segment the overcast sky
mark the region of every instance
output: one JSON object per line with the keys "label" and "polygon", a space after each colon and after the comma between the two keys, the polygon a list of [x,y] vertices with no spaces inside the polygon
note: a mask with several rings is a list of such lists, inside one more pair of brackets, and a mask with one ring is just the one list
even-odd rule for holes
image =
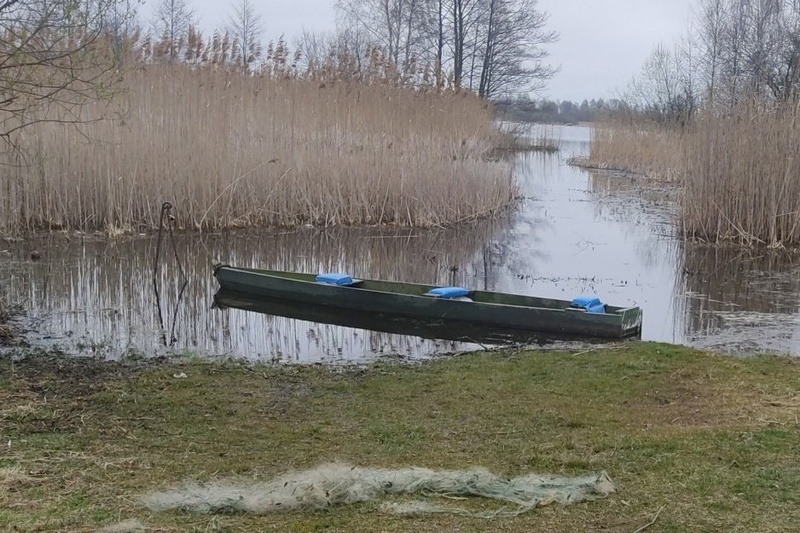
{"label": "overcast sky", "polygon": [[[539,9],[551,14],[548,27],[560,33],[560,41],[549,46],[551,63],[561,66],[561,70],[540,96],[558,100],[567,99],[580,102],[584,99],[615,97],[638,71],[653,47],[660,42],[670,44],[688,27],[692,10],[699,0],[538,0]],[[252,0],[262,13],[268,38],[274,38],[283,33],[291,41],[303,28],[314,31],[332,30],[334,26],[334,0]],[[225,25],[233,4],[232,0],[188,0],[195,10],[202,29],[208,31]],[[151,7],[158,0],[147,0],[141,17],[147,22]]]}

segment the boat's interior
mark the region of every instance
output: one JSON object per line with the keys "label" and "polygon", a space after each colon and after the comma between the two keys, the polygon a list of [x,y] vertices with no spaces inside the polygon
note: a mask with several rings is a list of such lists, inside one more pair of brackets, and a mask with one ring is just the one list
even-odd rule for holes
{"label": "boat's interior", "polygon": [[[561,310],[568,309],[578,311],[582,310],[572,307],[572,301],[496,292],[473,290],[467,288],[468,293],[454,301],[474,302]],[[390,281],[370,280],[350,278],[350,283],[336,283],[335,286],[372,291],[391,293],[396,293],[435,298],[439,296],[429,294],[431,290],[444,287],[440,285],[430,285]],[[313,274],[265,270],[259,270],[259,272],[269,275],[306,282],[317,283],[317,275]],[[605,309],[606,313],[617,313],[625,310],[623,308],[606,305]],[[342,280],[350,276],[340,275]]]}

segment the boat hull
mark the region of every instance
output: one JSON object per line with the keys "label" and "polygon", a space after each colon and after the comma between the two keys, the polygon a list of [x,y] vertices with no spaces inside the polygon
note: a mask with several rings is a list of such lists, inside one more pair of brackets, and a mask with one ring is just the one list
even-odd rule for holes
{"label": "boat hull", "polygon": [[444,321],[544,334],[551,337],[619,339],[640,336],[642,314],[639,308],[618,308],[609,306],[606,313],[588,313],[568,309],[570,302],[566,301],[483,291],[470,291],[470,301],[452,300],[425,296],[434,286],[373,280],[361,280],[357,286],[339,286],[317,283],[314,275],[298,273],[218,266],[214,274],[222,289],[244,295],[249,299],[266,298],[284,300],[337,309],[343,312],[374,313],[407,317],[419,320]]}
{"label": "boat hull", "polygon": [[317,306],[289,300],[250,296],[220,289],[214,296],[214,307],[221,309],[235,309],[258,313],[274,317],[283,317],[321,324],[327,324],[364,330],[438,340],[443,340],[476,344],[488,346],[531,344],[545,345],[553,341],[572,340],[568,337],[558,336],[552,337],[545,333],[471,323],[464,323],[445,320],[422,319],[381,313],[339,309],[329,306]]}

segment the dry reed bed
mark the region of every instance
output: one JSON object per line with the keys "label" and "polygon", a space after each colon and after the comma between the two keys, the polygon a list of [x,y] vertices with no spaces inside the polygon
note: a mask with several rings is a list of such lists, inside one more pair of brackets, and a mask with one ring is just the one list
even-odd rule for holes
{"label": "dry reed bed", "polygon": [[[386,85],[324,84],[310,81],[239,76],[228,72],[154,64],[127,74],[125,91],[111,107],[98,103],[83,108],[84,120],[113,115],[118,119],[84,123],[78,130],[44,122],[25,130],[20,140],[26,162],[1,178],[6,197],[0,204],[0,229],[8,234],[42,228],[119,231],[132,231],[157,227],[161,203],[168,200],[176,206],[177,226],[188,229],[219,229],[249,226],[268,226],[389,224],[403,226],[445,225],[491,215],[511,203],[516,193],[507,163],[486,161],[495,139],[489,109],[473,96],[452,93],[418,92]],[[18,155],[5,163],[19,163]]]}
{"label": "dry reed bed", "polygon": [[740,109],[732,119],[708,114],[699,118],[685,146],[685,155],[681,171],[685,187],[681,208],[681,223],[687,236],[713,241],[732,240],[747,244],[763,244],[774,246],[800,243],[800,144],[797,137],[797,111],[750,109]]}
{"label": "dry reed bed", "polygon": [[796,134],[798,114],[796,109],[743,107],[725,115],[709,112],[700,113],[692,125],[682,130],[631,123],[613,122],[598,126],[594,133],[590,163],[604,162],[604,167],[677,180],[683,187],[678,215],[678,224],[687,238],[713,242],[732,242],[749,245],[786,246],[800,243],[800,146]]}
{"label": "dry reed bed", "polygon": [[654,124],[628,119],[614,119],[599,123],[592,129],[591,152],[589,158],[577,162],[583,167],[620,170],[640,174],[654,179],[671,181],[677,178],[677,171],[681,166],[683,135],[680,131],[660,127]]}

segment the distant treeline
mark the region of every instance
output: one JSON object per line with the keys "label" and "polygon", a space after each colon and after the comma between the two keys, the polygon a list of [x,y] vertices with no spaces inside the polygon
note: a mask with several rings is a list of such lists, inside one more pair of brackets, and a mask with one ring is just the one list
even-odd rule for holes
{"label": "distant treeline", "polygon": [[515,99],[501,99],[494,102],[495,114],[498,119],[519,122],[525,122],[559,124],[571,124],[583,122],[591,122],[609,112],[623,109],[627,107],[620,100],[609,100],[599,99],[583,100],[580,104],[567,100],[558,102],[546,99],[534,100],[526,96],[522,96]]}

